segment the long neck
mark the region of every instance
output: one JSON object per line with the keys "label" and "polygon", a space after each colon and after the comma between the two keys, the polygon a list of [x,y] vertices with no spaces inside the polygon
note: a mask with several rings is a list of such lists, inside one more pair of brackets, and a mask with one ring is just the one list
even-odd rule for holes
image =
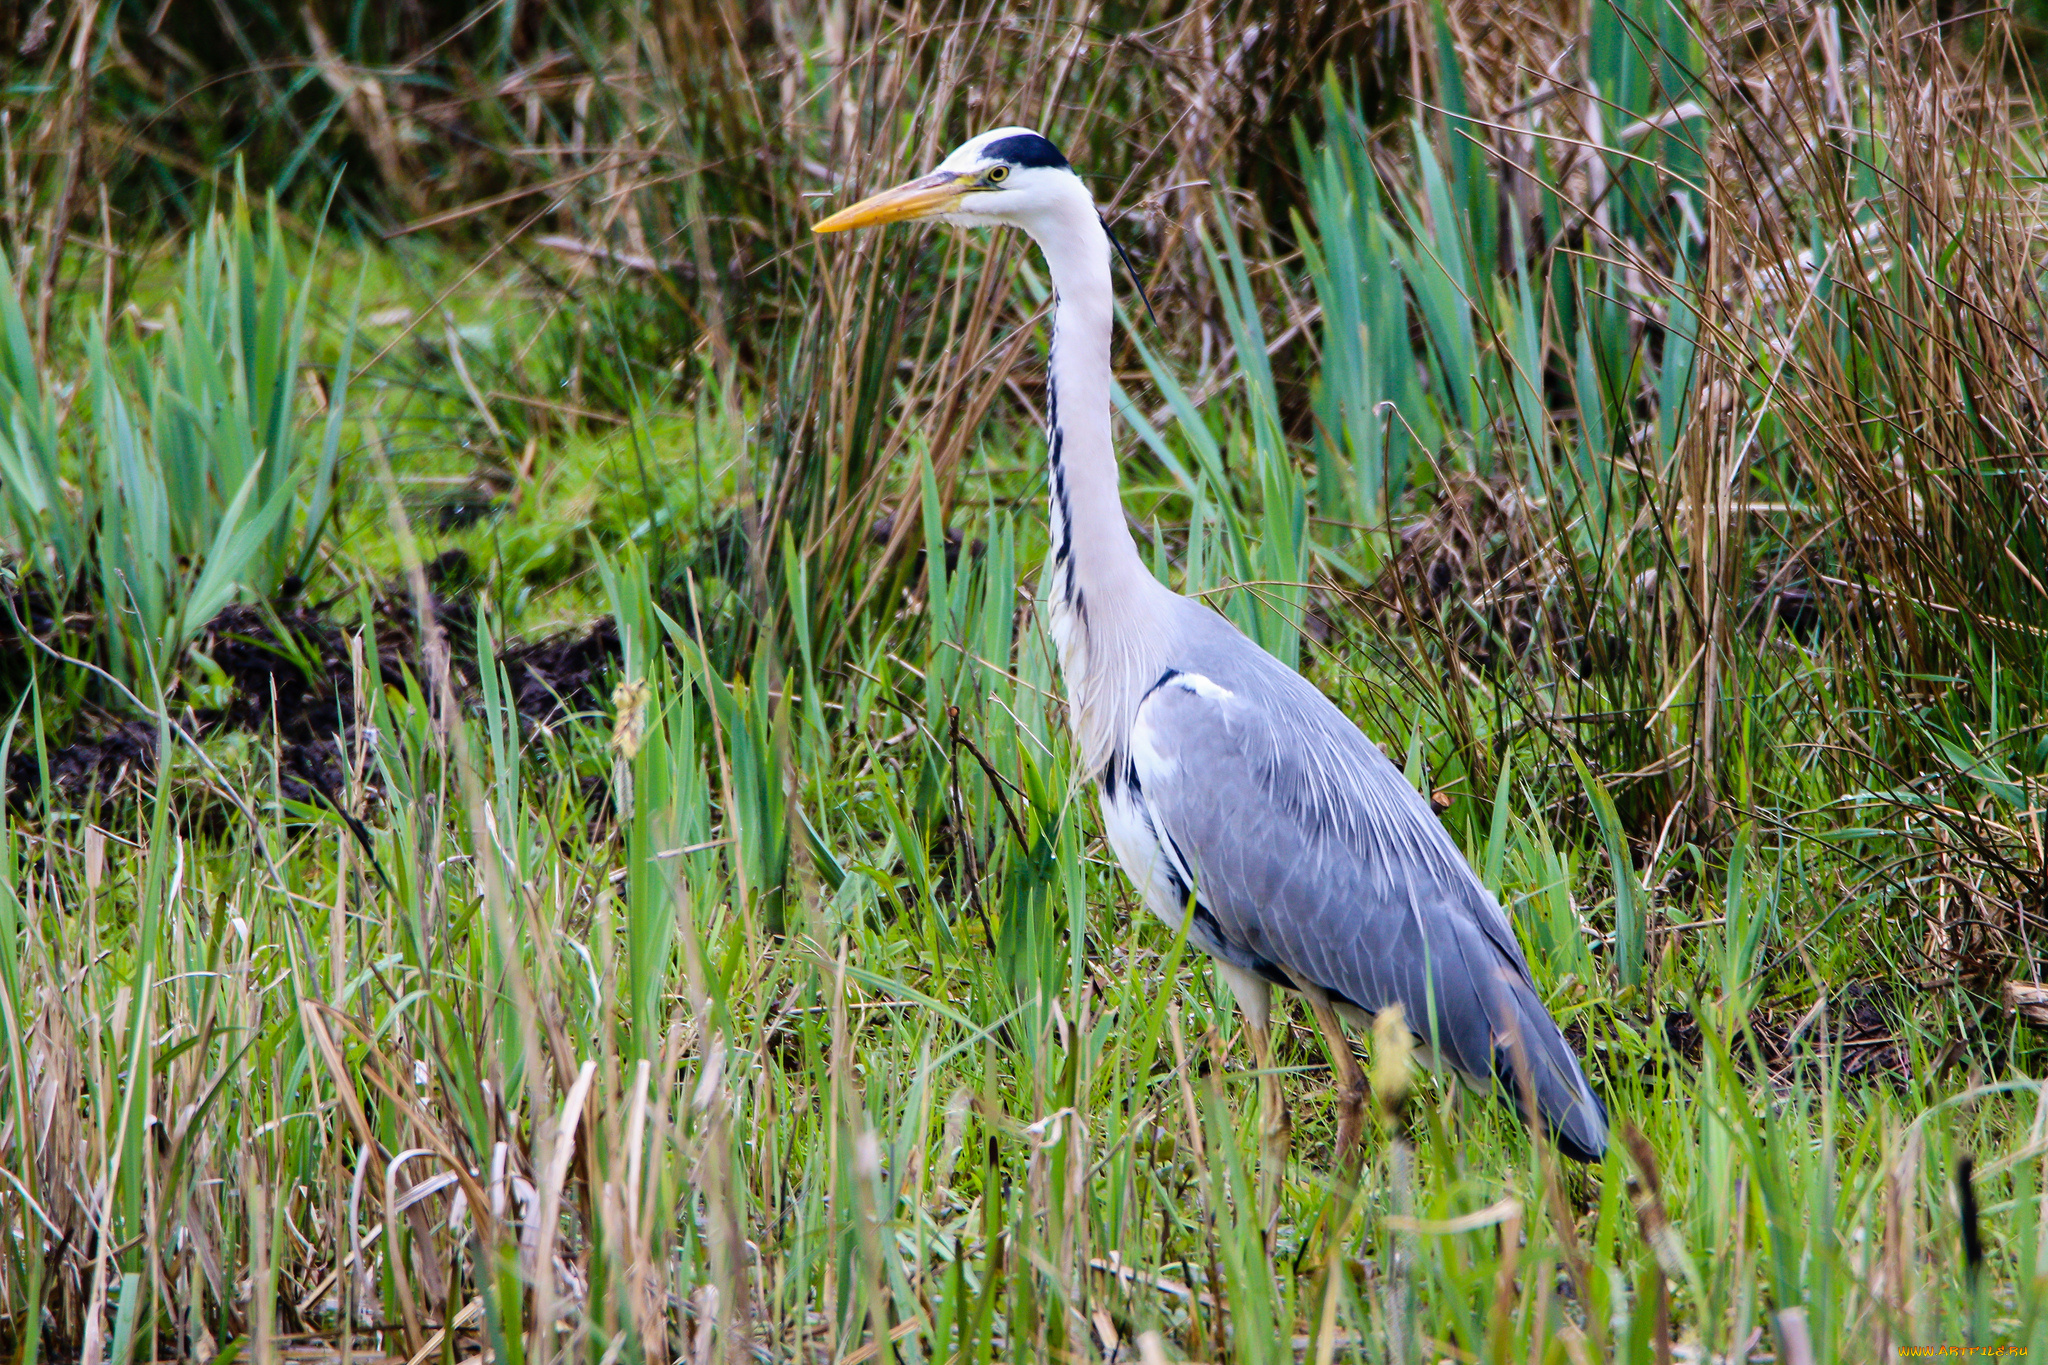
{"label": "long neck", "polygon": [[1065,606],[1086,615],[1085,599],[1126,592],[1134,581],[1149,578],[1124,521],[1110,418],[1110,352],[1113,322],[1110,243],[1092,204],[1081,196],[1032,231],[1047,261],[1056,296],[1047,393],[1049,451],[1052,590]]}

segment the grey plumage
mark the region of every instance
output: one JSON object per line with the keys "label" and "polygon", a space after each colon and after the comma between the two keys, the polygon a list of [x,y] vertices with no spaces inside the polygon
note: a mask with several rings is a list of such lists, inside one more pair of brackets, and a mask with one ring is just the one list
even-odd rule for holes
{"label": "grey plumage", "polygon": [[1112,303],[1108,238],[1086,186],[1041,135],[1011,127],[972,138],[931,174],[870,198],[817,224],[818,232],[917,219],[1022,227],[1043,250],[1056,293],[1047,398],[1051,547],[1042,584],[1049,631],[1058,650],[1083,771],[1099,782],[1108,840],[1153,911],[1177,927],[1192,906],[1191,940],[1211,955],[1241,1004],[1259,1065],[1267,1155],[1261,1180],[1277,1183],[1289,1127],[1266,1032],[1272,984],[1302,990],[1330,1042],[1339,1076],[1339,1149],[1357,1140],[1363,1084],[1336,1015],[1369,1016],[1397,1004],[1430,1053],[1467,1079],[1519,1103],[1527,1094],[1567,1154],[1593,1160],[1606,1149],[1606,1113],[1539,997],[1511,926],[1422,798],[1359,729],[1305,679],[1257,647],[1214,611],[1163,586],[1146,569],[1124,523],[1109,410]]}
{"label": "grey plumage", "polygon": [[1295,974],[1322,988],[1336,1003],[1368,1016],[1399,1002],[1419,1040],[1460,1075],[1494,1085],[1509,1103],[1521,1104],[1524,1080],[1563,1151],[1586,1161],[1606,1146],[1606,1113],[1539,997],[1511,926],[1423,798],[1373,743],[1320,692],[1205,606],[1175,597],[1154,684],[1136,707],[1130,741],[1104,780],[1104,805],[1124,807],[1111,820],[1143,822],[1156,840],[1158,911],[1174,919],[1192,891],[1196,920],[1189,937],[1206,951],[1279,986],[1292,986]]}

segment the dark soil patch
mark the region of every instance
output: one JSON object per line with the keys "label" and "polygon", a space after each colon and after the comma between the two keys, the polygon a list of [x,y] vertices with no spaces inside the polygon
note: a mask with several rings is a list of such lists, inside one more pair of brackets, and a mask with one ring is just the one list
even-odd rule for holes
{"label": "dark soil patch", "polygon": [[193,647],[211,658],[231,683],[233,696],[226,706],[194,713],[204,733],[224,728],[260,732],[273,729],[287,741],[304,742],[338,732],[348,705],[350,663],[346,638],[338,627],[308,608],[269,613],[247,604],[230,604],[205,626]]}
{"label": "dark soil patch", "polygon": [[[155,772],[158,734],[153,723],[130,721],[113,724],[96,737],[52,748],[48,754],[48,778],[53,797],[61,805],[85,804],[94,792],[111,793],[128,780]],[[9,791],[16,803],[41,786],[44,771],[32,742],[9,757],[6,772]]]}
{"label": "dark soil patch", "polygon": [[[1759,1008],[1748,1017],[1748,1036],[1737,1038],[1733,1056],[1737,1065],[1753,1073],[1760,1069],[1774,1081],[1783,1082],[1820,1067],[1824,1056],[1839,1049],[1839,1076],[1844,1080],[1886,1080],[1902,1086],[1911,1078],[1911,1056],[1901,1037],[1892,989],[1884,983],[1855,983],[1829,998],[1823,1017],[1810,1009],[1797,1011]],[[1672,1050],[1689,1062],[1699,1062],[1703,1051],[1702,1029],[1690,1010],[1674,1010],[1663,1015],[1663,1031]]]}
{"label": "dark soil patch", "polygon": [[575,713],[587,711],[604,702],[603,680],[620,658],[620,642],[615,621],[605,617],[586,630],[510,646],[497,656],[510,682],[514,706],[524,718],[548,725]]}
{"label": "dark soil patch", "polygon": [[[355,699],[359,667],[363,686],[402,685],[407,675],[426,683],[422,630],[413,595],[403,582],[389,585],[373,599],[369,635],[376,651],[357,662],[350,647],[357,629],[335,622],[320,606],[232,604],[213,617],[193,644],[226,678],[227,696],[173,714],[178,724],[201,737],[237,732],[275,736],[281,792],[286,799],[335,805],[347,787],[348,755],[358,737]],[[605,677],[620,656],[617,628],[608,617],[586,629],[508,645],[497,653],[517,713],[531,726],[546,726],[603,704]],[[47,759],[51,800],[72,807],[152,775],[157,767],[156,724],[93,714],[66,743],[51,746]],[[452,552],[427,567],[431,612],[445,642],[451,684],[465,706],[478,701],[475,612],[467,557]],[[7,757],[9,801],[19,810],[39,805],[44,769],[30,741]]]}

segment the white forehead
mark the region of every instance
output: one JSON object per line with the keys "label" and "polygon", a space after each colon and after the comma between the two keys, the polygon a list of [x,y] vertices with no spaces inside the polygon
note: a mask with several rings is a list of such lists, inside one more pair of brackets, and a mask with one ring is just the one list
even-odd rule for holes
{"label": "white forehead", "polygon": [[1043,140],[1037,130],[1021,126],[1007,126],[980,133],[961,145],[948,155],[937,169],[947,171],[964,171],[976,168],[990,159],[988,148],[1009,139],[1022,137]]}

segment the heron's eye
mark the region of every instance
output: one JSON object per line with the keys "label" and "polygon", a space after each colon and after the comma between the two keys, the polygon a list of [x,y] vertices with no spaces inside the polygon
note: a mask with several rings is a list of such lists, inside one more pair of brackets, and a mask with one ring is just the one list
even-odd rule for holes
{"label": "heron's eye", "polygon": [[985,174],[985,181],[991,185],[1000,184],[1006,180],[1010,173],[1010,168],[1006,165],[996,165]]}

